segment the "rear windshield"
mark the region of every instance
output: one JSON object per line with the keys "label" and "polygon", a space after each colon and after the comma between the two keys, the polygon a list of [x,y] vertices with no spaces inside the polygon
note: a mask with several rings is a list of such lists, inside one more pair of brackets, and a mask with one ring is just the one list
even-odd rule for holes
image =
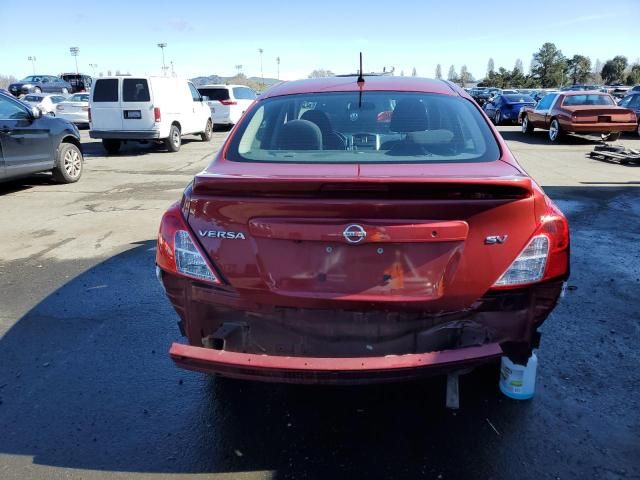
{"label": "rear windshield", "polygon": [[89,94],[74,94],[67,99],[67,101],[74,102],[88,102],[89,100]]}
{"label": "rear windshield", "polygon": [[233,88],[233,92],[235,99],[245,99],[254,100],[256,97],[255,92],[249,88],[238,87],[234,87],[236,88]]}
{"label": "rear windshield", "polygon": [[85,87],[91,83],[89,77],[82,75],[62,75],[62,79],[66,81],[71,85],[75,87]]}
{"label": "rear windshield", "polygon": [[43,99],[44,98],[40,96],[28,95],[24,97],[23,100],[29,102],[41,102]]}
{"label": "rear windshield", "polygon": [[150,101],[150,95],[147,80],[145,79],[124,79],[123,82],[123,93],[122,91],[123,102],[145,102]]}
{"label": "rear windshield", "polygon": [[508,95],[504,95],[504,99],[509,103],[535,103],[534,99],[528,95],[520,94],[521,95],[509,94]]}
{"label": "rear windshield", "polygon": [[93,90],[93,102],[118,102],[118,79],[100,79],[96,81]]}
{"label": "rear windshield", "polygon": [[362,93],[341,92],[294,95],[267,99],[250,111],[233,137],[227,155],[230,160],[260,162],[317,163],[410,163],[433,162],[485,162],[497,160],[500,153],[496,140],[483,117],[473,103],[460,97],[421,93],[393,92],[372,92]]}
{"label": "rear windshield", "polygon": [[574,95],[566,96],[563,102],[563,106],[574,106],[597,105],[615,105],[614,100],[608,95],[603,95],[591,94],[589,95]]}
{"label": "rear windshield", "polygon": [[229,100],[230,97],[228,88],[198,88],[198,90],[202,96],[207,96],[211,100],[216,100],[220,101],[225,100]]}

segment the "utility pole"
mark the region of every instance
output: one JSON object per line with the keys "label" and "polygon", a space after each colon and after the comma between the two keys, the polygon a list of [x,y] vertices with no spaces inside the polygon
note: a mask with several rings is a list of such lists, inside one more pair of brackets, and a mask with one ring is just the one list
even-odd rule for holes
{"label": "utility pole", "polygon": [[76,70],[76,74],[79,74],[78,64],[77,61],[77,57],[79,53],[79,48],[77,47],[70,47],[70,49],[69,49],[72,56],[74,57],[75,61]]}
{"label": "utility pole", "polygon": [[157,46],[161,49],[162,53],[162,71],[164,76],[166,76],[167,68],[165,63],[165,59],[164,50],[167,46],[167,43],[163,42],[162,43],[158,43]]}
{"label": "utility pole", "polygon": [[33,73],[35,76],[35,67],[36,57],[34,56],[28,56],[28,62],[29,60],[32,64]]}
{"label": "utility pole", "polygon": [[172,74],[172,77],[175,78],[176,74],[175,76],[174,66],[174,62],[172,61],[170,61],[171,70]]}
{"label": "utility pole", "polygon": [[263,54],[264,50],[261,48],[259,48],[258,51],[260,55],[260,67],[262,83],[262,87],[264,90],[264,83],[263,64]]}
{"label": "utility pole", "polygon": [[280,77],[280,66],[281,60],[279,56],[277,58],[276,56],[277,70],[277,78],[279,81]]}
{"label": "utility pole", "polygon": [[239,64],[235,65],[235,67],[237,71],[237,75],[238,77],[241,73],[241,72],[243,65]]}

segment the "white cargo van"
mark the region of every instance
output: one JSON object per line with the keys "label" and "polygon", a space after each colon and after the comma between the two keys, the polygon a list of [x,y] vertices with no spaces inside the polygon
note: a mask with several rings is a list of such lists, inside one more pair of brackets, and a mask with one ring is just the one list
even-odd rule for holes
{"label": "white cargo van", "polygon": [[111,154],[118,152],[122,142],[155,140],[164,142],[169,151],[175,152],[180,149],[182,135],[199,134],[203,141],[210,141],[213,128],[210,108],[195,86],[186,80],[164,77],[125,77],[96,78],[92,88],[89,107],[90,138],[102,139],[104,148]]}

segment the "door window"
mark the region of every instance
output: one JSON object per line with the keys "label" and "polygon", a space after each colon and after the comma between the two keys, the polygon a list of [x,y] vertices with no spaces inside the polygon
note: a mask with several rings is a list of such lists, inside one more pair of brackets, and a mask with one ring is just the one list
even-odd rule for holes
{"label": "door window", "polygon": [[123,79],[123,87],[122,98],[123,102],[145,102],[150,101],[150,95],[147,79]]}
{"label": "door window", "polygon": [[555,94],[549,94],[547,95],[546,95],[540,100],[535,109],[538,110],[548,110],[551,106],[557,95]]}
{"label": "door window", "polygon": [[14,102],[2,95],[0,95],[0,119],[4,120],[11,119],[15,120],[18,119],[22,119],[28,117],[28,113],[25,108]]}
{"label": "door window", "polygon": [[200,94],[193,84],[189,83],[188,82],[189,87],[192,97],[193,101],[197,101],[198,102],[202,101],[202,98]]}
{"label": "door window", "polygon": [[96,81],[93,91],[93,102],[118,102],[118,79],[100,79]]}

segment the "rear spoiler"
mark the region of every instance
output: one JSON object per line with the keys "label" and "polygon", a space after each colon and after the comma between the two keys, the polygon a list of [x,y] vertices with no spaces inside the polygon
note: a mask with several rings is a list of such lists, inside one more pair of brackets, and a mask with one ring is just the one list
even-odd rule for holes
{"label": "rear spoiler", "polygon": [[481,199],[519,199],[531,196],[534,188],[531,179],[527,177],[461,178],[451,177],[447,178],[439,177],[412,178],[360,177],[356,180],[351,178],[285,177],[270,178],[262,177],[245,177],[212,175],[204,173],[195,177],[193,184],[193,194],[232,197],[273,197],[354,198],[421,199],[468,200]]}

